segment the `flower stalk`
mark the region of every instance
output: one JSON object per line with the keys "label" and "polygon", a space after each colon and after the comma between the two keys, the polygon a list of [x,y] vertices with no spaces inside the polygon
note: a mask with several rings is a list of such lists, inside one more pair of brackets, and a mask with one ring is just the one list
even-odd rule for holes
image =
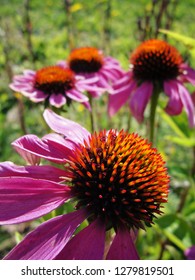
{"label": "flower stalk", "polygon": [[155,128],[156,110],[157,106],[160,93],[160,91],[159,87],[155,85],[154,93],[152,94],[151,103],[150,111],[149,124],[150,124],[149,127],[149,139],[153,144],[155,141]]}

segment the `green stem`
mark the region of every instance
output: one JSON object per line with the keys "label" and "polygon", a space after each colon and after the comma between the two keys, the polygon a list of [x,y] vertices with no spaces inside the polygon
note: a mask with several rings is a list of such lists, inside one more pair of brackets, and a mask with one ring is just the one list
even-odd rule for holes
{"label": "green stem", "polygon": [[128,117],[127,130],[129,133],[131,128],[132,117],[131,112],[129,112]]}
{"label": "green stem", "polygon": [[88,94],[90,106],[91,106],[90,116],[91,130],[93,133],[95,131],[95,127],[94,112],[93,99],[91,95],[89,94]]}
{"label": "green stem", "polygon": [[157,86],[152,95],[151,103],[150,114],[150,119],[149,136],[149,140],[153,143],[154,143],[155,129],[155,122],[156,110],[158,102],[158,98],[159,98],[160,91],[158,87]]}

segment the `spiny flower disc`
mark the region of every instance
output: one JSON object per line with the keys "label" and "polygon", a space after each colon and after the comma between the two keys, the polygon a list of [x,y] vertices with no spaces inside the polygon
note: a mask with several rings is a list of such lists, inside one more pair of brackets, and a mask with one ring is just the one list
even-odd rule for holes
{"label": "spiny flower disc", "polygon": [[130,61],[133,66],[133,71],[134,75],[137,80],[151,80],[149,81],[157,80],[161,80],[172,79],[176,78],[179,74],[179,67],[182,62],[182,58],[176,48],[175,48],[164,41],[155,39],[152,39],[141,43],[131,56]]}
{"label": "spiny flower disc", "polygon": [[81,47],[83,48],[78,48],[73,50],[70,55],[68,59],[70,69],[71,69],[76,73],[92,73],[96,72],[102,67],[103,63],[103,56],[99,50],[95,48],[91,47]]}
{"label": "spiny flower disc", "polygon": [[115,227],[122,223],[129,227],[143,227],[143,222],[150,225],[156,213],[160,215],[160,204],[167,201],[169,180],[165,166],[160,154],[145,140],[140,137],[136,134],[129,134],[123,131],[118,132],[111,129],[109,132],[103,131],[98,134],[94,133],[85,145],[80,144],[71,158],[70,169],[72,173],[72,192],[78,201],[77,208],[87,207],[92,220],[99,217],[105,220],[107,224],[107,228]]}
{"label": "spiny flower disc", "polygon": [[47,94],[56,94],[61,93],[62,95],[65,91],[70,89],[74,87],[75,79],[74,73],[69,69],[65,69],[59,66],[49,66],[39,70],[36,72],[35,81],[35,88],[40,90],[46,93]]}

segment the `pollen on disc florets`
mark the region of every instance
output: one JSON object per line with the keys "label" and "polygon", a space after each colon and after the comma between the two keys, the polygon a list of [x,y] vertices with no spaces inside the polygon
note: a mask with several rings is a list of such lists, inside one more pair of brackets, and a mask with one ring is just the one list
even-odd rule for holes
{"label": "pollen on disc florets", "polygon": [[64,94],[65,91],[70,89],[74,87],[75,79],[75,74],[69,69],[63,68],[59,66],[49,66],[41,69],[36,72],[34,85],[35,83],[35,88],[44,92],[47,94],[60,94],[58,93]]}
{"label": "pollen on disc florets", "polygon": [[70,55],[68,59],[69,66],[74,72],[78,74],[87,73],[91,73],[98,72],[101,68],[104,62],[103,59],[103,54],[97,49],[93,47],[82,47],[80,48],[74,49],[70,54]]}
{"label": "pollen on disc florets", "polygon": [[133,71],[134,77],[138,80],[148,80],[152,81],[157,80],[164,81],[162,80],[172,79],[176,78],[180,73],[179,67],[182,62],[182,58],[176,48],[170,45],[166,42],[162,40],[155,39],[151,39],[140,44],[130,57],[130,61],[133,67]]}
{"label": "pollen on disc florets", "polygon": [[130,228],[135,227],[143,227],[143,222],[150,225],[156,213],[160,215],[160,204],[167,201],[169,180],[165,166],[160,154],[145,140],[140,137],[136,134],[130,134],[121,130],[118,134],[114,129],[108,132],[104,131],[92,134],[88,142],[83,145],[80,144],[71,158],[70,169],[72,173],[72,191],[74,196],[78,202],[76,208],[80,208],[87,207],[92,220],[99,217],[105,220],[108,228],[115,227],[122,223]]}

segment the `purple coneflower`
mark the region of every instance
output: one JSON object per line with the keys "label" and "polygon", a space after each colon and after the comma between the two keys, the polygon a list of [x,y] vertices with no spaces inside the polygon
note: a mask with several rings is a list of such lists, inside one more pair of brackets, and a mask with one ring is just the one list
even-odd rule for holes
{"label": "purple coneflower", "polygon": [[112,85],[117,79],[121,78],[124,72],[116,59],[112,57],[108,56],[104,56],[103,52],[94,47],[80,47],[72,50],[66,62],[60,60],[59,65],[71,67],[69,68],[77,74],[81,75],[88,79],[88,78],[97,77],[97,81],[93,84],[97,86],[103,90],[93,90],[89,89],[88,91],[93,97],[97,97],[101,95],[104,91],[113,92]]}
{"label": "purple coneflower", "polygon": [[[43,223],[30,233],[7,255],[5,259],[118,259],[139,259],[134,243],[136,229],[144,228],[144,224],[151,225],[156,214],[161,214],[161,204],[167,201],[169,181],[165,164],[160,154],[147,141],[136,134],[123,131],[109,130],[91,134],[80,125],[57,115],[47,108],[44,113],[44,117],[50,128],[57,132],[47,135],[40,139],[35,135],[26,135],[13,142],[13,146],[20,155],[32,165],[24,166],[17,166],[10,162],[0,163],[0,224],[14,224],[24,222],[38,218],[52,211],[67,201],[71,201],[75,206],[75,211],[55,217]],[[41,158],[62,166],[56,167],[50,165],[37,165]],[[105,244],[107,231],[114,234],[111,245]],[[74,235],[75,230],[83,221],[88,222],[87,226]]]}
{"label": "purple coneflower", "polygon": [[128,72],[124,74],[122,78],[115,83],[114,88],[114,92],[110,96],[109,105],[108,107],[109,115],[112,116],[128,101],[129,101],[130,110],[138,122],[142,122],[144,118],[144,111],[152,95],[157,94],[156,90],[163,90],[169,99],[168,103],[165,110],[169,115],[177,115],[181,113],[183,106],[186,111],[188,116],[190,126],[195,126],[195,121],[194,106],[192,102],[191,97],[188,91],[184,86],[184,82],[188,82],[195,86],[195,71],[186,64],[183,63],[183,60],[176,48],[161,40],[155,39],[151,39],[140,44],[132,54],[130,60],[131,68]]}
{"label": "purple coneflower", "polygon": [[88,79],[87,80],[80,76],[75,75],[75,73],[67,67],[66,68],[56,65],[52,66],[45,67],[37,71],[27,70],[24,71],[23,75],[18,75],[14,76],[13,82],[10,84],[10,88],[15,91],[21,92],[24,96],[28,97],[31,101],[36,102],[40,102],[45,101],[58,108],[63,106],[65,104],[69,105],[72,100],[76,101],[82,104],[90,110],[90,105],[88,101],[88,97],[82,93],[90,89],[95,91],[98,88],[91,85],[97,80],[96,78]]}

